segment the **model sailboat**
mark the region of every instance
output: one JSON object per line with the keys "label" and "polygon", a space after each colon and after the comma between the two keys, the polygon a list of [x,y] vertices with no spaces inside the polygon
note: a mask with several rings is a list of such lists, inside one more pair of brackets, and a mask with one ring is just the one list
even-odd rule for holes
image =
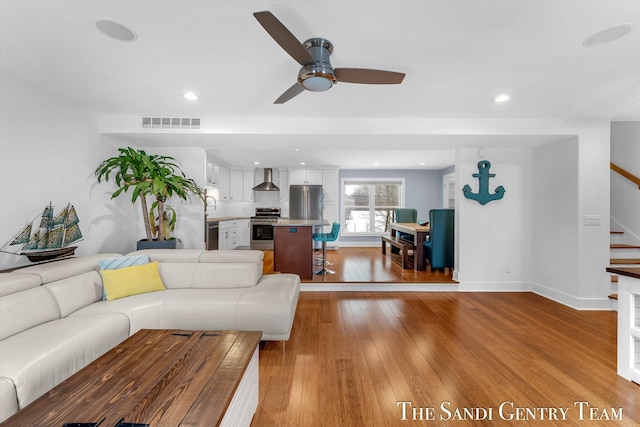
{"label": "model sailboat", "polygon": [[20,231],[7,246],[18,252],[11,252],[26,256],[31,262],[39,262],[73,255],[77,246],[70,246],[83,238],[79,225],[79,219],[73,205],[69,204],[55,216],[51,202],[44,210],[39,219],[39,225],[34,227],[38,220],[37,218]]}

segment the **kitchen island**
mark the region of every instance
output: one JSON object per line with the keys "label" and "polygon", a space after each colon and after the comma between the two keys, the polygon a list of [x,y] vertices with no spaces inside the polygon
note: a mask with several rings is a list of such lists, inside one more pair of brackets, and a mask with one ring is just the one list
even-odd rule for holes
{"label": "kitchen island", "polygon": [[299,275],[302,280],[309,280],[313,278],[314,260],[313,253],[314,249],[313,236],[313,232],[321,232],[321,228],[330,224],[325,220],[281,219],[274,226],[274,271],[285,273],[291,273]]}

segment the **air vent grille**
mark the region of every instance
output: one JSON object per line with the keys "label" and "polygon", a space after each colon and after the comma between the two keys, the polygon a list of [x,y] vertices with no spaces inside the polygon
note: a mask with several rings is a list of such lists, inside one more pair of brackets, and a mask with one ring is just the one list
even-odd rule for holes
{"label": "air vent grille", "polygon": [[142,128],[147,129],[200,129],[200,125],[201,121],[200,118],[182,117],[152,117],[142,117]]}

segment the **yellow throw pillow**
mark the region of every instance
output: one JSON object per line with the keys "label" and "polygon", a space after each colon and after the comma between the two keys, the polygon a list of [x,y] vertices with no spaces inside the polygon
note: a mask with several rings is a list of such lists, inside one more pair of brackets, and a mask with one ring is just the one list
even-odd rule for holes
{"label": "yellow throw pillow", "polygon": [[162,290],[166,289],[165,288],[159,273],[158,266],[158,262],[152,262],[144,265],[127,267],[113,270],[100,270],[107,301],[138,294]]}

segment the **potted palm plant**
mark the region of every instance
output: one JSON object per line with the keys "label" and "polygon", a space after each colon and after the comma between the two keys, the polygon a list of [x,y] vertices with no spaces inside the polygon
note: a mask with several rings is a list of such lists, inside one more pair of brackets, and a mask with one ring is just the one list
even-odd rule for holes
{"label": "potted palm plant", "polygon": [[[176,240],[168,236],[168,231],[175,227],[176,217],[176,211],[164,204],[172,195],[186,201],[193,194],[203,199],[204,191],[193,179],[187,178],[176,160],[169,156],[154,155],[148,154],[144,151],[128,147],[118,149],[119,155],[105,160],[95,170],[98,182],[108,181],[112,175],[118,189],[111,195],[111,199],[117,197],[123,193],[132,190],[132,203],[140,200],[146,235],[146,239],[138,242],[138,249],[157,247],[176,247]],[[147,195],[154,199],[151,209],[148,208]]]}

